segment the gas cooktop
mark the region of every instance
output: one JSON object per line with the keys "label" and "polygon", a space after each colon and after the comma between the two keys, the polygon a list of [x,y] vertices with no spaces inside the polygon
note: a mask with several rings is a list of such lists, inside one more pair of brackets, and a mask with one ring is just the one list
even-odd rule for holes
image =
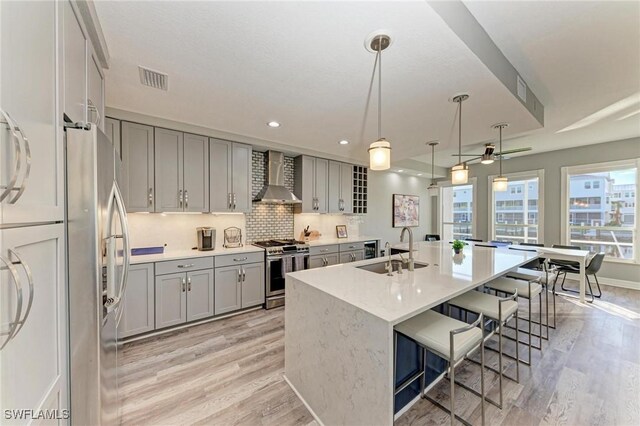
{"label": "gas cooktop", "polygon": [[308,244],[304,242],[293,239],[273,239],[262,241],[254,242],[253,245],[266,249],[267,255],[274,255],[281,254],[285,252],[299,253],[304,252],[308,252],[309,248]]}

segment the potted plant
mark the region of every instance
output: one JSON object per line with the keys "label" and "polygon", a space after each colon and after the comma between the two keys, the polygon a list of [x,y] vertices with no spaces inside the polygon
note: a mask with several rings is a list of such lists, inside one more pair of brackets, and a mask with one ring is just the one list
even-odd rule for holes
{"label": "potted plant", "polygon": [[464,246],[464,244],[462,241],[458,240],[454,240],[452,247],[453,247],[455,255],[456,254],[460,254]]}

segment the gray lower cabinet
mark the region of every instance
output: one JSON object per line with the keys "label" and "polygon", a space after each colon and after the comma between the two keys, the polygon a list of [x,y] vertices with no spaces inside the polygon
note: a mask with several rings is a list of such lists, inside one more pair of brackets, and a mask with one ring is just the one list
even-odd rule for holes
{"label": "gray lower cabinet", "polygon": [[156,301],[155,312],[155,317],[156,329],[177,325],[186,322],[187,318],[186,273],[175,273],[166,275],[156,276],[155,281],[155,297]]}
{"label": "gray lower cabinet", "polygon": [[214,271],[210,269],[208,270],[195,271],[187,273],[187,321],[192,321],[207,318],[214,315]]}
{"label": "gray lower cabinet", "polygon": [[339,264],[340,263],[340,257],[339,253],[330,253],[328,254],[324,254],[314,255],[309,257],[309,269]]}
{"label": "gray lower cabinet", "polygon": [[215,273],[215,314],[217,315],[241,309],[263,304],[265,300],[264,263],[254,263],[216,268]]}
{"label": "gray lower cabinet", "polygon": [[362,260],[364,260],[364,250],[354,250],[356,251],[340,252],[340,263],[347,263],[354,262]]}
{"label": "gray lower cabinet", "polygon": [[121,142],[122,154],[125,201],[127,212],[154,212],[155,199],[154,162],[154,127],[123,121],[121,125]]}
{"label": "gray lower cabinet", "polygon": [[132,265],[129,271],[126,290],[123,302],[123,313],[118,328],[118,337],[123,338],[142,333],[151,331],[155,329],[155,306],[154,283],[154,263],[142,264]]}

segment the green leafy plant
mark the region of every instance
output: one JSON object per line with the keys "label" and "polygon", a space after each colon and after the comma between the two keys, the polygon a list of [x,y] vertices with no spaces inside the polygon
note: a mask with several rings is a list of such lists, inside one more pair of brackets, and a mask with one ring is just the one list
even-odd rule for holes
{"label": "green leafy plant", "polygon": [[464,245],[464,244],[462,241],[458,240],[454,240],[453,244],[452,246],[455,251],[459,251],[463,249]]}

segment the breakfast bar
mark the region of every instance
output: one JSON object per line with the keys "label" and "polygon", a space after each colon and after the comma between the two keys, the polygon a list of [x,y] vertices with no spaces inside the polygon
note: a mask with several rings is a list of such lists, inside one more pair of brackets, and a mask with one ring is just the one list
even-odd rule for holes
{"label": "breakfast bar", "polygon": [[389,275],[385,267],[388,258],[380,258],[347,264],[296,272],[287,275],[286,287],[285,334],[285,378],[316,419],[322,424],[392,424],[395,413],[410,401],[399,402],[395,397],[393,340],[394,326],[408,319],[488,282],[538,257],[536,252],[497,249],[469,246],[456,256],[447,242],[419,242],[414,248],[415,271],[396,271]]}

